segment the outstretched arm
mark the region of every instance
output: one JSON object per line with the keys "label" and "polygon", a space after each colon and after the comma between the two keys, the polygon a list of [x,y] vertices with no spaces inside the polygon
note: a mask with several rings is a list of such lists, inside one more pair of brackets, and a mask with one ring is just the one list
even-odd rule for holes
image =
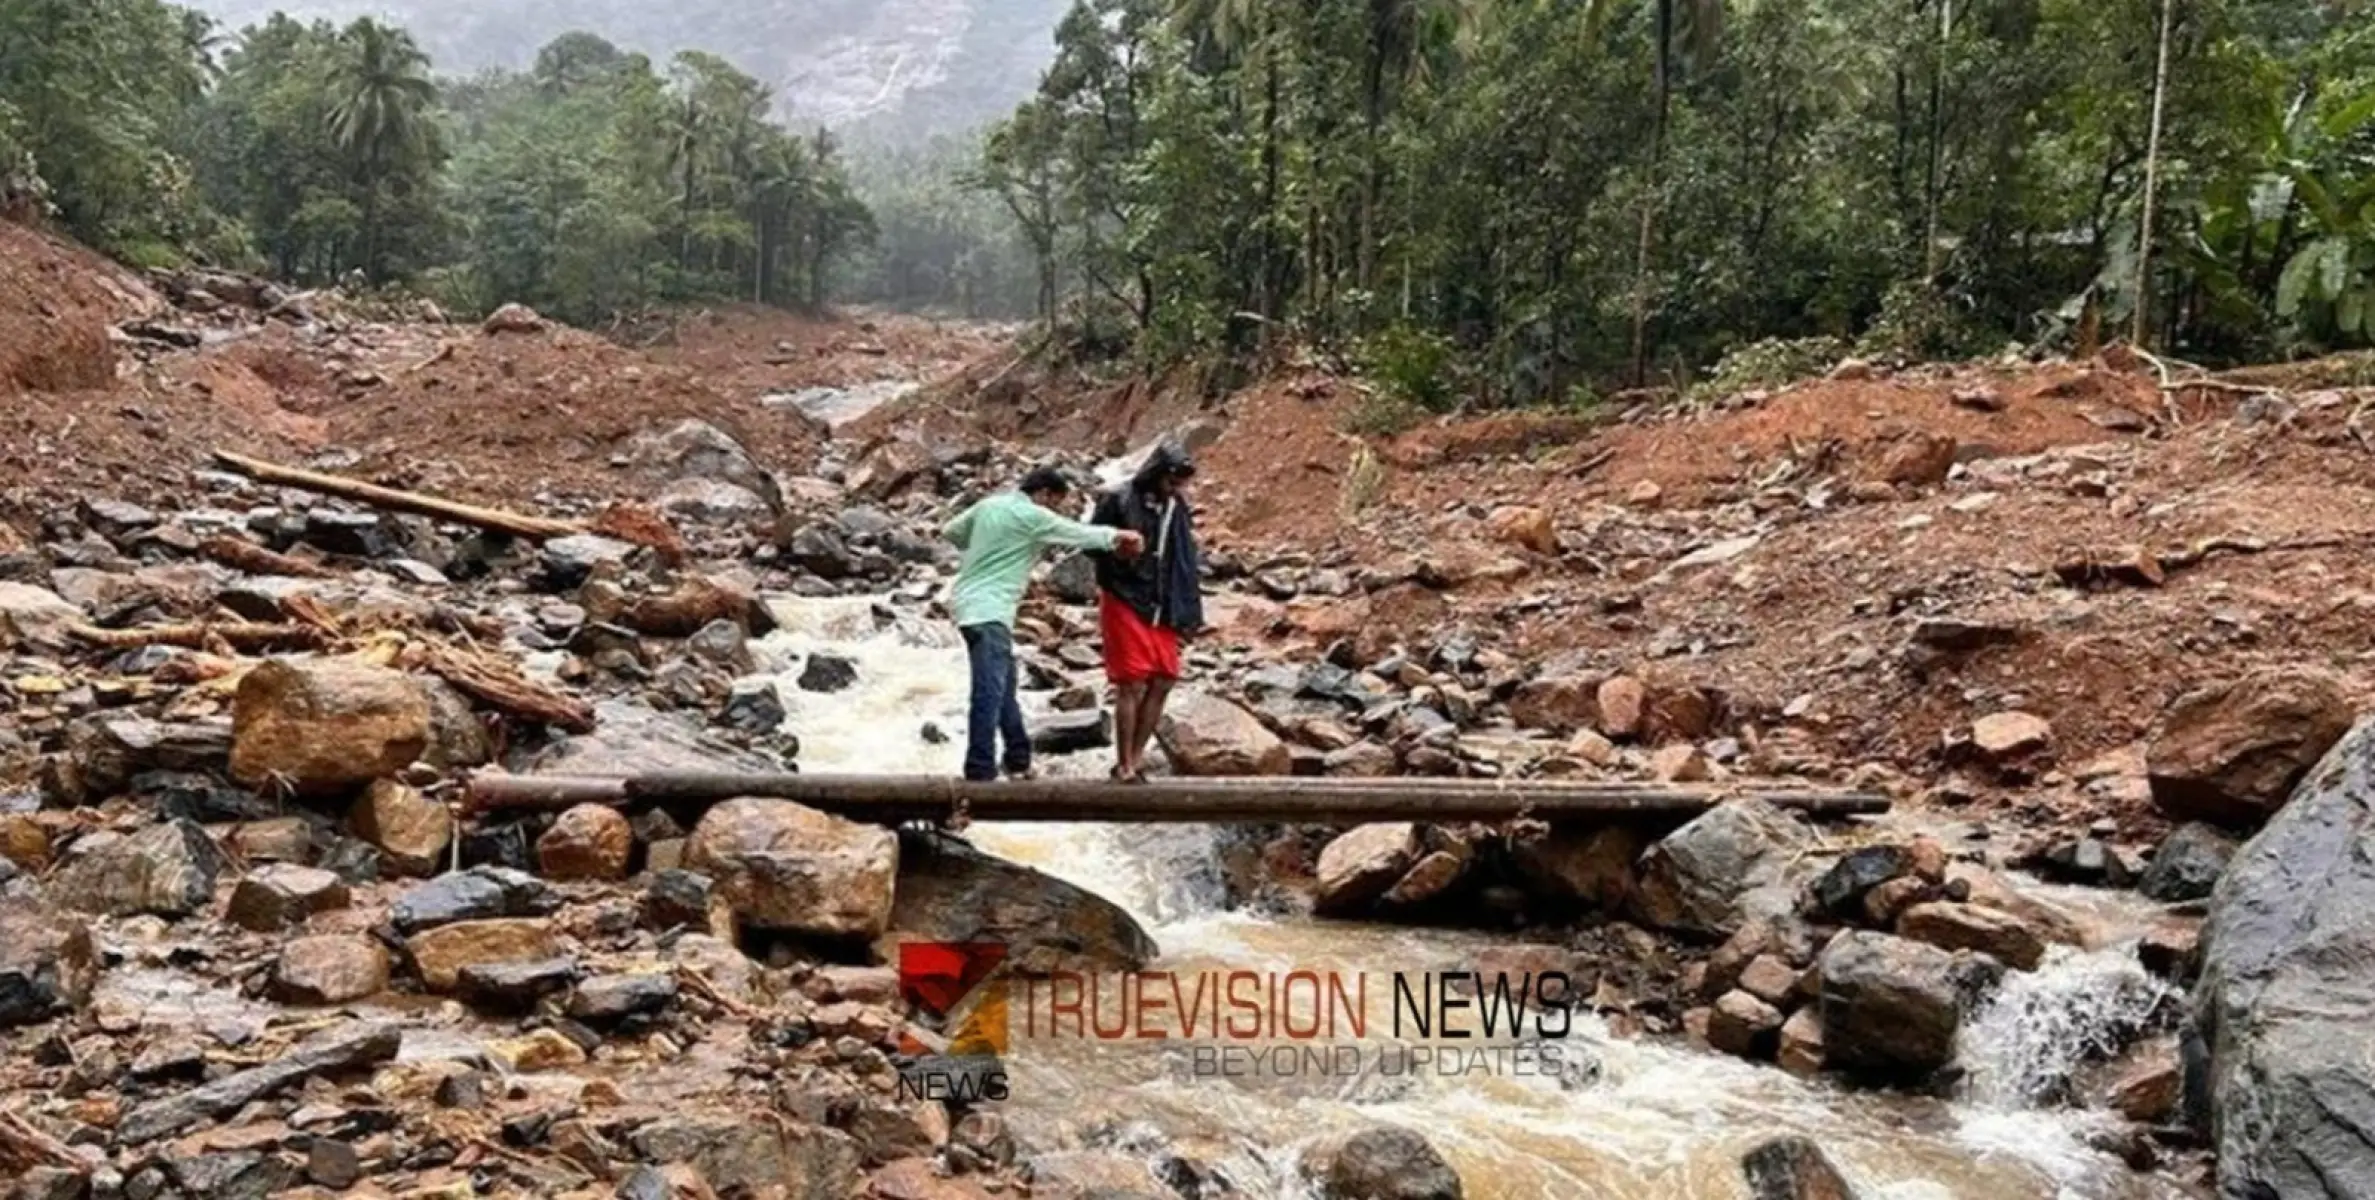
{"label": "outstretched arm", "polygon": [[1031,531],[1034,541],[1042,545],[1081,548],[1102,552],[1115,550],[1121,531],[1101,524],[1089,524],[1070,520],[1045,509],[1034,507]]}
{"label": "outstretched arm", "polygon": [[981,502],[977,502],[959,515],[945,524],[942,530],[944,537],[960,549],[968,549],[976,516]]}

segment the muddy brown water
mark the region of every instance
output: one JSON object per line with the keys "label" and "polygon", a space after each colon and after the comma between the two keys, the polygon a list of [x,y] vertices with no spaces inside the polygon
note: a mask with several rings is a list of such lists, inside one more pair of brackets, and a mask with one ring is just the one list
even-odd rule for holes
{"label": "muddy brown water", "polygon": [[[2188,1193],[2087,1146],[2088,1128],[2117,1126],[2111,1116],[2041,1105],[2035,1098],[2113,1025],[2157,999],[2130,946],[2116,938],[2095,952],[2064,951],[1968,1023],[1962,1058],[1971,1075],[1961,1099],[1943,1101],[1854,1092],[1669,1042],[1619,1037],[1585,1014],[1557,1041],[1563,1060],[1589,1066],[1561,1071],[1512,1067],[1522,1050],[1513,1038],[1463,1043],[1458,1070],[1412,1068],[1411,1049],[1445,1050],[1443,1039],[1393,1038],[1380,1027],[1389,1002],[1372,998],[1368,1037],[1324,1043],[1352,1047],[1352,1060],[1326,1049],[1223,1068],[1210,1043],[1033,1036],[1018,1013],[1010,1017],[1008,1118],[1040,1147],[1102,1147],[1145,1156],[1174,1152],[1215,1170],[1250,1197],[1307,1196],[1294,1168],[1301,1149],[1332,1132],[1385,1122],[1419,1130],[1444,1153],[1477,1200],[1734,1200],[1747,1195],[1740,1154],[1773,1135],[1804,1134],[1823,1144],[1867,1195],[1895,1200],[2160,1200]],[[1470,964],[1494,939],[1480,934],[1253,916],[1216,907],[1213,832],[1199,828],[999,825],[969,831],[976,844],[1082,885],[1131,910],[1163,948],[1154,971],[1337,972],[1373,980]],[[882,624],[871,598],[808,601],[757,648],[777,673],[807,770],[954,773],[960,760],[967,670],[955,632],[918,619]],[[858,659],[857,686],[827,697],[791,685],[806,654],[825,647]],[[2114,930],[2138,924],[2143,913],[2121,898],[2067,896]],[[1101,763],[1053,763],[1056,772],[1095,772]],[[927,722],[949,735],[938,744],[923,735]]]}

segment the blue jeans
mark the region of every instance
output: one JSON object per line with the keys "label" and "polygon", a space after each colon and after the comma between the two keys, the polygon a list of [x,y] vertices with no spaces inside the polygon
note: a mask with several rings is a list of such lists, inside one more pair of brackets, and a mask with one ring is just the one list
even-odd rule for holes
{"label": "blue jeans", "polygon": [[[971,679],[964,776],[969,781],[995,781],[1001,761],[1007,773],[1021,773],[1031,766],[1031,743],[1018,698],[1016,663],[1011,629],[994,621],[960,628],[968,651]],[[998,756],[996,743],[1001,737],[1005,743],[1003,760]]]}

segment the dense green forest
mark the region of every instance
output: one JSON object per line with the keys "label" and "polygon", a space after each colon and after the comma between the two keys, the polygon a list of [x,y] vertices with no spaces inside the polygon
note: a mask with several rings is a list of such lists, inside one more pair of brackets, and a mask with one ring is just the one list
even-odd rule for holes
{"label": "dense green forest", "polygon": [[587,324],[652,303],[736,297],[795,306],[822,303],[834,275],[874,234],[832,137],[798,134],[775,121],[770,91],[713,55],[687,51],[662,68],[588,33],[563,35],[542,50],[532,68],[442,82],[408,33],[364,19],[341,28],[277,16],[231,35],[193,11],[155,0],[0,0],[0,206],[52,214],[72,234],[138,265],[195,262],[260,269],[297,282],[406,283],[467,312],[520,300]]}
{"label": "dense green forest", "polygon": [[832,296],[953,313],[1054,317],[1073,351],[1144,364],[1236,357],[1290,341],[1344,349],[1416,401],[1558,402],[1626,384],[1804,369],[1852,352],[1955,356],[2128,337],[2197,362],[2290,355],[2375,342],[2375,0],[1080,0],[1054,31],[1056,55],[1033,96],[984,134],[853,148],[784,126],[767,87],[697,51],[659,65],[585,33],[554,40],[531,68],[442,81],[405,32],[364,21],[342,28],[276,18],[234,34],[161,0],[0,0],[0,204],[51,211],[71,232],[130,260],[254,265],[294,279],[399,281],[471,310],[518,298],[583,322],[673,299],[733,297],[809,305]]}
{"label": "dense green forest", "polygon": [[1415,399],[1561,400],[1632,380],[1667,380],[1717,364],[1817,362],[1856,349],[1956,356],[2072,341],[2093,330],[2212,361],[2367,343],[2375,329],[2375,6],[2363,0],[1082,0],[1057,30],[1058,54],[1035,95],[990,134],[982,175],[1022,225],[1037,267],[1036,307],[1079,331],[1075,344],[1160,358],[1256,348],[1268,330],[1359,349],[1375,373],[1406,380]]}

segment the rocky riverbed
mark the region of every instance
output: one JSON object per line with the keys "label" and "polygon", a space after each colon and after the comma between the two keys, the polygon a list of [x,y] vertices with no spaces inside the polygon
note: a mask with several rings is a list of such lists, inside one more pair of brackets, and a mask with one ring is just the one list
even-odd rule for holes
{"label": "rocky riverbed", "polygon": [[[169,382],[258,340],[337,338],[355,358],[343,428],[385,431],[403,406],[533,373],[546,448],[577,391],[617,436],[569,445],[549,490],[496,454],[381,483],[456,487],[566,525],[525,538],[253,480],[140,428],[180,429],[173,388],[98,414],[100,456],[41,468],[0,507],[0,1162],[24,1196],[389,1195],[1961,1196],[2359,1194],[2354,1014],[2368,974],[2354,924],[2363,691],[2348,656],[2209,656],[2126,746],[2078,756],[2113,724],[2011,666],[2078,647],[2163,560],[2105,560],[1976,615],[1939,597],[1998,588],[1975,577],[1836,616],[1863,655],[1764,697],[1673,668],[1751,645],[1762,547],[1926,503],[1985,520],[1959,489],[2027,487],[2074,471],[2066,452],[1913,475],[1838,511],[1822,478],[1684,513],[1642,490],[1588,525],[1518,494],[1446,504],[1433,534],[1396,512],[1409,554],[1264,546],[1233,463],[1270,408],[1170,430],[1216,452],[1211,636],[1159,739],[1171,773],[1842,783],[1895,795],[1889,817],[1827,826],[1745,799],[1680,825],[877,830],[780,802],[475,813],[460,803],[470,772],[602,774],[677,767],[953,773],[963,660],[935,600],[953,564],[937,523],[1031,461],[1067,456],[855,413],[905,386],[873,378],[784,386],[858,389],[768,407],[510,313],[476,334],[316,320],[266,337],[216,304],[193,345],[160,336],[199,321],[153,311],[134,378]],[[900,985],[900,944],[1001,942],[1020,973],[1310,971],[1568,980],[1576,1069],[1521,1080],[1213,1079],[1172,1053],[1021,1037],[1006,1101],[920,1098],[901,1081],[966,1034]],[[1055,771],[1088,773],[1109,736],[1079,561],[1053,563],[1018,628],[1035,735]],[[1944,690],[1976,713],[1908,754],[1882,713],[1835,709],[1886,685],[1934,720]],[[49,445],[81,445],[84,398],[34,392]],[[336,473],[402,456],[374,434],[366,452],[315,445],[307,463]],[[1528,647],[1562,620],[1618,639],[1548,654]],[[2181,561],[2206,575],[2270,548],[2234,542]],[[786,424],[757,437],[706,416],[737,403]],[[655,371],[671,401],[639,414],[626,371]],[[2100,469],[2110,492],[2150,482],[2132,453]],[[2310,632],[2236,618],[2220,628],[2286,642]],[[1069,452],[1084,479],[1128,441]],[[1668,631],[1649,627],[1679,597],[1698,607]]]}

